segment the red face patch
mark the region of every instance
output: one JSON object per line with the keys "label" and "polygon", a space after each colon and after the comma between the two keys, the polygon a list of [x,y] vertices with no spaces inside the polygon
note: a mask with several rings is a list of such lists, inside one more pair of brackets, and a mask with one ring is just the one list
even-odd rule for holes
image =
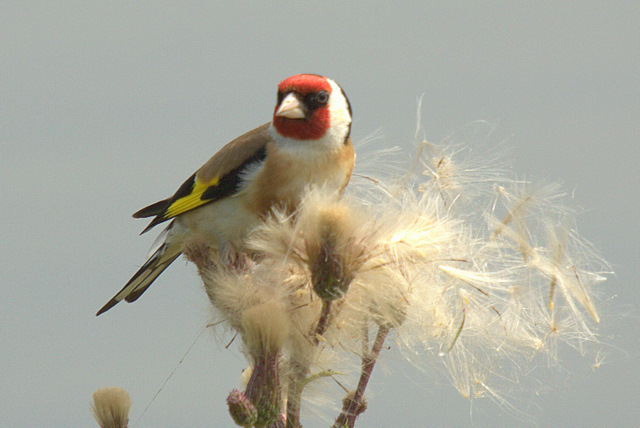
{"label": "red face patch", "polygon": [[310,74],[300,74],[289,77],[278,84],[278,92],[294,91],[302,95],[323,90],[331,93],[332,89],[326,78],[322,76]]}
{"label": "red face patch", "polygon": [[281,136],[301,140],[314,140],[323,137],[330,125],[330,121],[329,108],[325,106],[314,111],[310,118],[306,119],[288,119],[283,117],[277,116],[273,118],[273,125]]}
{"label": "red face patch", "polygon": [[[285,137],[301,140],[314,140],[323,137],[330,125],[330,113],[328,105],[325,105],[316,109],[312,112],[311,116],[305,119],[290,119],[278,116],[273,118],[273,125],[280,134]],[[278,86],[279,93],[294,92],[303,97],[308,94],[315,93],[321,91],[332,92],[332,88],[327,79],[321,76],[309,74],[302,74],[292,76],[282,81]],[[277,111],[279,106],[275,106]]]}

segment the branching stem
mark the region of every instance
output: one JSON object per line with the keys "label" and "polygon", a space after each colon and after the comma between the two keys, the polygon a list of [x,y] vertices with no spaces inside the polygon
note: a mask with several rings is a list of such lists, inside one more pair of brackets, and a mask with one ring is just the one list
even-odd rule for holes
{"label": "branching stem", "polygon": [[371,350],[362,357],[362,369],[360,378],[356,389],[351,397],[348,396],[343,402],[343,410],[334,423],[333,428],[354,427],[356,419],[364,410],[362,405],[365,391],[376,362],[390,329],[390,325],[381,325],[379,329]]}

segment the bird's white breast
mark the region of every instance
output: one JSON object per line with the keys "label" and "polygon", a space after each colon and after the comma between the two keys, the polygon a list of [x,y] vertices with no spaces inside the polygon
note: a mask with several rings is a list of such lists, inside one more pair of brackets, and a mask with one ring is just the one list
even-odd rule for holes
{"label": "bird's white breast", "polygon": [[259,216],[246,208],[242,198],[236,197],[228,197],[189,212],[179,217],[180,224],[187,228],[190,234],[197,236],[206,241],[215,248],[220,248],[228,243],[237,248],[241,248],[241,244],[247,232],[257,225],[260,220]]}

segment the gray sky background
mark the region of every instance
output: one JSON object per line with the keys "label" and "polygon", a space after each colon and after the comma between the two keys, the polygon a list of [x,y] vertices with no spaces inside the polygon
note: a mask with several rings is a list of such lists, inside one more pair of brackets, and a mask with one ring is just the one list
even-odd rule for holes
{"label": "gray sky background", "polygon": [[[0,6],[0,195],[0,426],[92,426],[88,404],[95,388],[116,384],[132,393],[134,422],[207,322],[210,311],[193,267],[177,261],[137,303],[119,306],[98,319],[93,314],[117,291],[143,261],[154,234],[137,237],[147,222],[133,220],[129,214],[176,191],[178,185],[228,140],[270,119],[278,81],[300,72],[324,73],[342,84],[354,109],[353,137],[357,142],[380,128],[384,136],[376,145],[411,147],[416,119],[416,99],[424,93],[422,121],[427,139],[438,141],[471,121],[481,119],[497,124],[497,135],[506,136],[515,176],[536,181],[560,181],[573,195],[581,234],[595,245],[616,273],[606,284],[601,305],[604,363],[594,372],[591,361],[569,352],[562,371],[537,377],[541,392],[513,402],[533,418],[515,419],[489,400],[470,403],[458,395],[440,367],[427,375],[393,359],[393,349],[374,373],[368,409],[359,422],[364,427],[404,426],[528,426],[533,420],[541,426],[629,426],[640,420],[640,275],[638,265],[640,258],[640,11],[637,2],[461,2],[456,5],[420,1],[391,5],[357,2],[193,2],[1,1]],[[231,426],[223,399],[237,383],[245,361],[235,347],[225,351],[224,342],[204,333],[137,426]],[[308,418],[305,427],[326,426],[325,422]]]}

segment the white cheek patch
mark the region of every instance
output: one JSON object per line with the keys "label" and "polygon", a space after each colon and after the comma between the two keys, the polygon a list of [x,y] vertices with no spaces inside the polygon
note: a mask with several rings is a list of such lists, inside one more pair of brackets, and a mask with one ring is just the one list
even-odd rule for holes
{"label": "white cheek patch", "polygon": [[348,102],[342,90],[337,83],[330,79],[326,79],[332,88],[332,92],[329,104],[330,114],[330,127],[326,136],[330,136],[331,140],[339,144],[343,143],[349,132],[352,119]]}

